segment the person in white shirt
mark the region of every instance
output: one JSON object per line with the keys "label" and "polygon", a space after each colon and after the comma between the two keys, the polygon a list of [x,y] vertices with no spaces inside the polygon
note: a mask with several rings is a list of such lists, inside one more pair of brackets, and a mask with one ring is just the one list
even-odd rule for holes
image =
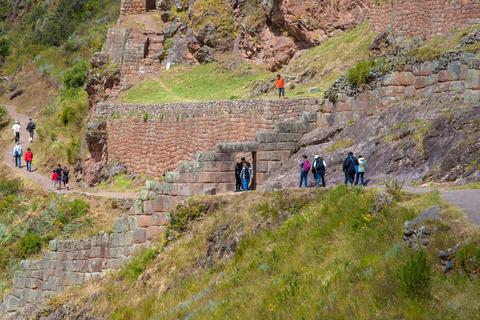
{"label": "person in white shirt", "polygon": [[14,130],[15,142],[16,143],[18,143],[20,140],[20,133],[21,127],[19,121],[15,121],[14,125],[12,127],[13,132]]}
{"label": "person in white shirt", "polygon": [[21,161],[23,154],[23,150],[20,144],[21,143],[17,143],[13,149],[13,156],[15,161],[15,165],[19,168],[23,167],[22,166],[22,162]]}
{"label": "person in white shirt", "polygon": [[315,155],[313,164],[312,168],[312,172],[313,172],[317,187],[321,186],[325,187],[326,186],[325,177],[326,168],[326,164],[322,157],[318,155]]}

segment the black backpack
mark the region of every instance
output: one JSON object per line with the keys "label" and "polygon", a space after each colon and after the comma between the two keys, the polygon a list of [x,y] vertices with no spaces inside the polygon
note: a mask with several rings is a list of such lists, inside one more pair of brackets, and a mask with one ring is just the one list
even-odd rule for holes
{"label": "black backpack", "polygon": [[315,162],[315,166],[314,164],[315,171],[320,172],[325,171],[325,168],[323,159],[316,159]]}

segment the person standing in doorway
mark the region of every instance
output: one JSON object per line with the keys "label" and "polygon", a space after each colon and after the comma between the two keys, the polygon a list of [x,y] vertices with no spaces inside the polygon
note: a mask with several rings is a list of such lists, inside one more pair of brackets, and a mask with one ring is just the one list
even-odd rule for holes
{"label": "person standing in doorway", "polygon": [[244,191],[248,191],[250,187],[253,176],[253,169],[250,163],[244,160],[243,162],[242,160],[242,169],[240,175],[242,183],[242,190]]}
{"label": "person standing in doorway", "polygon": [[299,186],[301,189],[302,185],[303,184],[306,189],[308,186],[308,173],[309,173],[311,169],[311,165],[308,159],[307,155],[303,155],[303,161],[302,159],[299,166],[300,168],[300,182]]}
{"label": "person standing in doorway", "polygon": [[313,164],[312,169],[317,187],[321,186],[326,187],[325,176],[326,168],[326,164],[322,157],[318,155],[315,155]]}
{"label": "person standing in doorway", "polygon": [[26,163],[27,170],[28,172],[32,172],[32,168],[33,154],[30,148],[27,148],[27,150],[25,154],[24,159]]}
{"label": "person standing in doorway", "polygon": [[356,176],[355,186],[356,185],[358,185],[360,179],[360,183],[363,187],[364,186],[366,185],[364,176],[366,171],[367,162],[365,158],[361,155],[359,155],[358,162],[359,163],[358,168],[358,172]]}
{"label": "person standing in doorway", "polygon": [[20,144],[20,143],[17,142],[13,150],[13,155],[15,162],[16,167],[21,168],[22,166],[22,162],[23,150]]}
{"label": "person standing in doorway", "polygon": [[15,144],[16,142],[17,144],[20,140],[20,134],[21,126],[19,122],[20,121],[15,121],[14,126],[13,124],[12,129],[14,133]]}
{"label": "person standing in doorway", "polygon": [[235,177],[236,183],[235,192],[237,192],[241,191],[242,188],[241,173],[243,165],[241,164],[245,161],[245,157],[240,160],[242,161],[235,164]]}
{"label": "person standing in doorway", "polygon": [[26,129],[29,134],[29,142],[33,142],[34,136],[34,132],[36,128],[36,124],[33,122],[32,118],[30,118],[28,123]]}
{"label": "person standing in doorway", "polygon": [[358,161],[354,156],[353,152],[349,152],[343,163],[343,171],[345,175],[345,185],[349,184],[353,185],[355,181],[355,176],[358,170]]}
{"label": "person standing in doorway", "polygon": [[276,81],[276,85],[278,92],[279,99],[280,98],[285,98],[285,79],[279,74],[278,73]]}
{"label": "person standing in doorway", "polygon": [[62,173],[62,181],[65,189],[69,190],[69,171],[67,167],[64,167]]}

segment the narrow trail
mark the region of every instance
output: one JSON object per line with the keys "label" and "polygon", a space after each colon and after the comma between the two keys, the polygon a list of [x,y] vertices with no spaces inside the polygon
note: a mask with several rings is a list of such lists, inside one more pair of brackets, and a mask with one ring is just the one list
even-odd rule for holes
{"label": "narrow trail", "polygon": [[[15,166],[13,155],[13,148],[15,145],[13,141],[13,133],[10,128],[7,128],[10,132],[12,142],[3,150],[3,162],[17,174],[21,175],[24,178],[31,181],[45,192],[53,192],[59,194],[74,194],[94,197],[98,197],[116,199],[137,199],[137,194],[132,192],[132,193],[100,191],[96,192],[85,190],[72,190],[68,191],[64,190],[53,190],[51,183],[50,178],[40,173],[35,166],[35,154],[39,151],[33,150],[34,154],[33,169],[34,171],[30,173],[26,171],[25,163],[22,158],[22,164],[24,167],[20,169]],[[17,112],[14,106],[8,104],[6,108],[11,118],[19,121],[22,127],[20,134],[20,142],[24,152],[29,145],[28,134],[26,130],[26,126],[29,120],[29,116]]]}

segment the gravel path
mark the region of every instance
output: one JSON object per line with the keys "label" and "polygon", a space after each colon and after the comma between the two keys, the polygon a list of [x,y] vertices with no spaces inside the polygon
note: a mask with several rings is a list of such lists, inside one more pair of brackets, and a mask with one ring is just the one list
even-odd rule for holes
{"label": "gravel path", "polygon": [[449,202],[461,208],[472,222],[480,226],[480,189],[463,189],[461,190],[442,190],[440,191],[444,199]]}
{"label": "gravel path", "polygon": [[[137,193],[107,192],[90,192],[87,190],[69,190],[71,191],[62,190],[58,191],[53,189],[51,183],[50,178],[43,175],[33,165],[33,172],[30,173],[26,171],[26,165],[22,158],[22,164],[24,167],[20,169],[16,168],[13,157],[13,148],[15,145],[13,141],[13,131],[9,128],[12,139],[12,143],[3,151],[3,162],[23,177],[33,182],[43,190],[47,192],[54,192],[60,194],[76,194],[116,199],[137,199]],[[20,134],[20,142],[24,151],[25,152],[29,145],[28,136],[26,129],[27,124],[29,120],[29,116],[17,112],[14,106],[8,104],[6,108],[11,118],[20,121],[22,128]],[[35,165],[35,157],[33,162]],[[35,156],[35,150],[33,150]]]}

